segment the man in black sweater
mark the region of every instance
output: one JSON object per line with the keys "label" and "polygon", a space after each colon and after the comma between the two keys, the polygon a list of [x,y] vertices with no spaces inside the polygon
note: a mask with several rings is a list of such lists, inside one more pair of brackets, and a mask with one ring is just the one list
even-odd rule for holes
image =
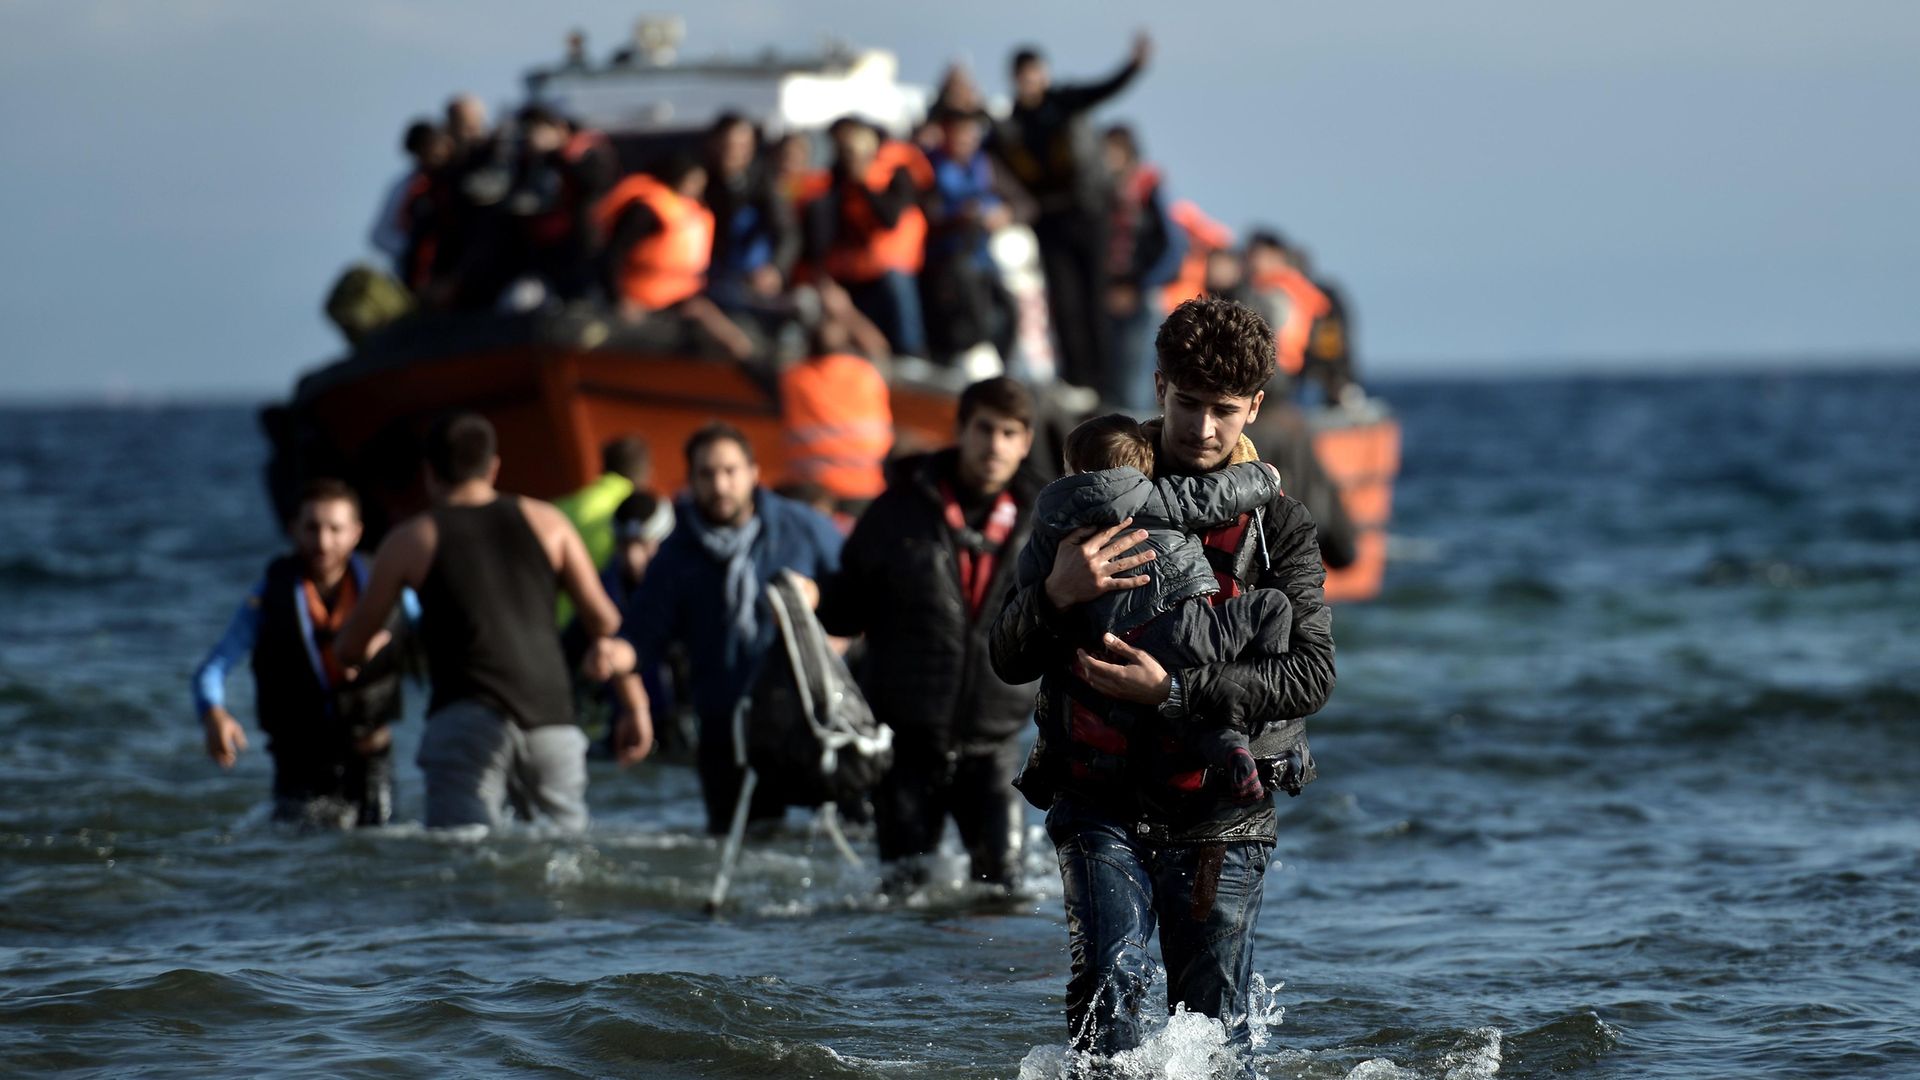
{"label": "man in black sweater", "polygon": [[[1070,608],[1149,581],[1132,572],[1154,557],[1151,551],[1132,553],[1147,534],[1128,525],[1074,534],[1059,546],[1047,577],[1011,594],[991,634],[992,666],[1009,683],[1042,678],[1036,716],[1041,736],[1018,784],[1031,801],[1048,811],[1047,828],[1059,851],[1072,961],[1066,1003],[1075,1049],[1107,1056],[1137,1045],[1151,967],[1145,944],[1158,925],[1170,1003],[1220,1020],[1250,1072],[1248,1015],[1253,935],[1278,824],[1270,797],[1248,800],[1207,782],[1201,748],[1180,732],[1230,727],[1248,736],[1265,787],[1297,792],[1314,773],[1301,719],[1323,707],[1334,682],[1331,618],[1323,597],[1324,572],[1311,516],[1285,494],[1202,537],[1223,599],[1262,589],[1280,589],[1293,607],[1286,653],[1168,671],[1151,655],[1109,635],[1099,655],[1077,648]],[[1155,468],[1177,473],[1212,472],[1228,463],[1245,426],[1256,417],[1275,367],[1273,332],[1253,311],[1229,301],[1205,298],[1185,302],[1163,323],[1156,340],[1156,387],[1163,411]]]}
{"label": "man in black sweater", "polygon": [[923,857],[936,850],[948,816],[954,819],[971,860],[972,877],[1012,891],[1018,883],[1023,815],[1012,782],[1018,766],[1018,738],[1032,709],[1032,686],[1003,683],[990,668],[987,633],[1014,580],[1015,559],[1026,538],[1036,492],[1019,472],[1032,444],[1033,400],[1025,387],[1009,378],[976,382],[960,395],[956,447],[900,462],[886,491],[871,504],[843,548],[841,572],[824,582],[818,616],[830,634],[868,637],[862,687],[878,718],[895,731],[895,762],[876,795],[878,841],[890,888],[911,887],[925,880]]}

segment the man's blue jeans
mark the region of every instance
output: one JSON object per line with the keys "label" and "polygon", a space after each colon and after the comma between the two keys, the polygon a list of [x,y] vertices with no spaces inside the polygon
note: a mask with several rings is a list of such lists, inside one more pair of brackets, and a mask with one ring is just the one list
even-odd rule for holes
{"label": "man's blue jeans", "polygon": [[1168,1004],[1223,1020],[1230,1044],[1244,1057],[1250,1054],[1249,995],[1252,973],[1252,932],[1259,913],[1271,847],[1257,840],[1193,846],[1149,845],[1133,839],[1126,821],[1110,818],[1063,794],[1047,816],[1047,829],[1058,850],[1070,937],[1071,972],[1065,1000],[1073,1049],[1108,1056],[1139,1045],[1151,967],[1147,944],[1158,924],[1162,959],[1168,975]]}

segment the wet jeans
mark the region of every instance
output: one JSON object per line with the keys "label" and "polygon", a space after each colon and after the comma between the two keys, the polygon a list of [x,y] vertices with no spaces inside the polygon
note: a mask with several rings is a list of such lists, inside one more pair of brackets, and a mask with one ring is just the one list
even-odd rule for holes
{"label": "wet jeans", "polygon": [[416,759],[426,780],[426,825],[431,828],[503,824],[509,804],[522,821],[552,825],[566,831],[582,831],[587,825],[585,754],[588,740],[583,730],[571,723],[525,729],[478,701],[458,701],[430,714]]}
{"label": "wet jeans", "polygon": [[1252,931],[1258,917],[1271,847],[1257,840],[1193,846],[1156,846],[1134,840],[1127,821],[1110,818],[1063,794],[1047,816],[1047,829],[1058,850],[1070,939],[1071,972],[1065,999],[1073,1049],[1107,1056],[1139,1045],[1151,969],[1148,942],[1158,925],[1162,960],[1168,974],[1168,1004],[1223,1020],[1231,1046],[1249,1061],[1250,1035],[1247,1018],[1252,970]]}

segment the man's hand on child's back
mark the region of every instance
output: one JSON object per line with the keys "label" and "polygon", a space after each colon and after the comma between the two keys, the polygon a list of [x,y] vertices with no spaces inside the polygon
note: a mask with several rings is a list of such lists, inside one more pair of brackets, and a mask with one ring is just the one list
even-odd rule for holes
{"label": "man's hand on child's back", "polygon": [[1134,588],[1150,583],[1150,577],[1145,575],[1126,577],[1117,576],[1153,560],[1156,554],[1149,548],[1136,555],[1122,557],[1148,538],[1145,529],[1123,534],[1132,521],[1130,517],[1103,531],[1090,528],[1075,531],[1064,538],[1057,548],[1055,562],[1042,587],[1047,600],[1058,612],[1091,601],[1108,592]]}

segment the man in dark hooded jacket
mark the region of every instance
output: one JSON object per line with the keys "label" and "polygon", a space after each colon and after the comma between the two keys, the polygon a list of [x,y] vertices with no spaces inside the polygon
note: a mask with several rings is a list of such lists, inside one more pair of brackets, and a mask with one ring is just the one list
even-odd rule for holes
{"label": "man in dark hooded jacket", "polygon": [[[1296,792],[1313,774],[1301,719],[1322,708],[1334,684],[1331,618],[1323,597],[1324,572],[1311,516],[1284,493],[1262,508],[1202,537],[1223,597],[1278,588],[1293,606],[1287,653],[1167,671],[1152,655],[1109,636],[1102,656],[1075,647],[1070,608],[1149,581],[1130,573],[1154,557],[1151,551],[1130,554],[1147,534],[1121,525],[1071,535],[1059,547],[1046,579],[1012,593],[991,634],[993,668],[1007,681],[1043,680],[1036,715],[1041,737],[1018,783],[1030,800],[1048,810],[1047,828],[1059,851],[1072,963],[1065,1004],[1074,1048],[1106,1056],[1138,1045],[1151,966],[1145,944],[1158,925],[1170,1003],[1221,1020],[1250,1075],[1248,1012],[1253,968],[1252,941],[1278,821],[1270,799],[1246,803],[1206,786],[1198,749],[1173,733],[1232,725],[1248,735],[1266,786]],[[1202,297],[1182,304],[1163,324],[1156,340],[1156,386],[1164,418],[1153,425],[1156,467],[1189,474],[1214,471],[1230,462],[1242,430],[1257,414],[1275,367],[1272,331],[1256,313],[1230,301]]]}
{"label": "man in dark hooded jacket", "polygon": [[987,634],[1014,580],[1016,557],[1027,538],[1036,489],[1019,471],[1032,445],[1033,403],[1028,390],[1009,378],[973,383],[960,397],[956,447],[899,463],[888,489],[869,506],[843,548],[840,573],[823,583],[818,617],[830,633],[868,638],[862,687],[877,718],[895,731],[895,762],[875,796],[879,848],[891,889],[920,883],[926,856],[936,850],[948,816],[954,820],[970,857],[972,878],[1012,890],[1018,883],[1023,815],[1012,782],[1019,763],[1018,739],[1032,710],[1032,686],[1002,683],[990,666]]}

